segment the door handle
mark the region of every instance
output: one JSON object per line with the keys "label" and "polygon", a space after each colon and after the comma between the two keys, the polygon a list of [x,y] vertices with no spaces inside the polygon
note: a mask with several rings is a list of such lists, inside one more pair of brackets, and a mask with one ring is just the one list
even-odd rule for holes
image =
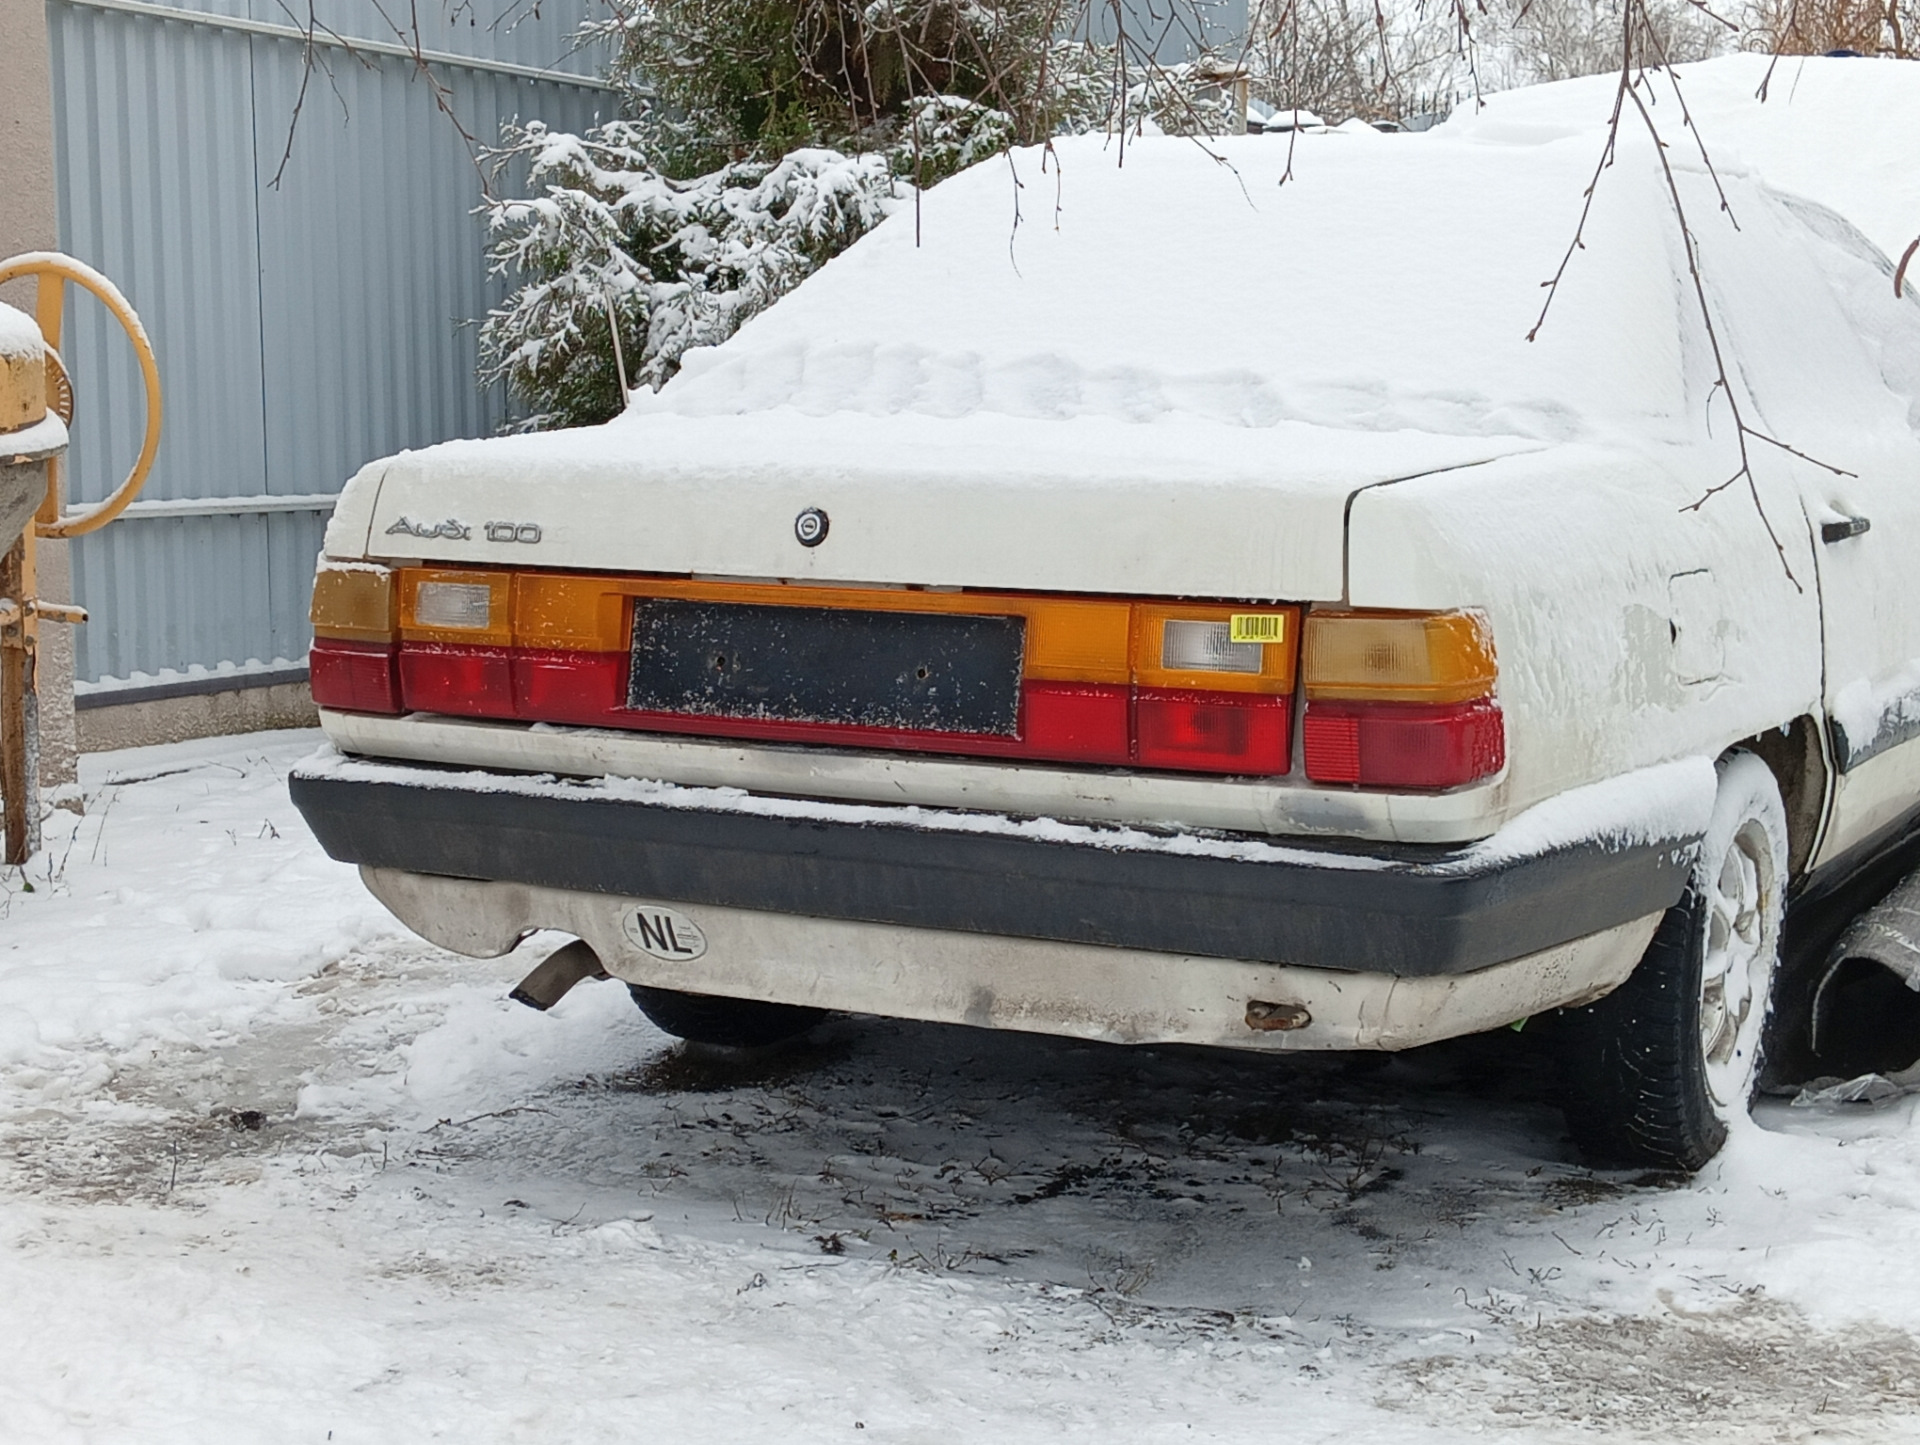
{"label": "door handle", "polygon": [[1821,526],[1820,532],[1822,543],[1833,544],[1859,536],[1869,531],[1871,526],[1870,518],[1862,516],[1851,516],[1841,520],[1824,522]]}

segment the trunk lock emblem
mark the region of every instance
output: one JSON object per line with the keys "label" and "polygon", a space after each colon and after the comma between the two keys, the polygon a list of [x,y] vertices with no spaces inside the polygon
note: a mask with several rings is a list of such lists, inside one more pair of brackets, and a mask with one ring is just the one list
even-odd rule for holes
{"label": "trunk lock emblem", "polygon": [[799,513],[794,524],[795,537],[802,545],[810,548],[819,546],[826,538],[829,528],[829,519],[824,511],[816,507],[809,507]]}

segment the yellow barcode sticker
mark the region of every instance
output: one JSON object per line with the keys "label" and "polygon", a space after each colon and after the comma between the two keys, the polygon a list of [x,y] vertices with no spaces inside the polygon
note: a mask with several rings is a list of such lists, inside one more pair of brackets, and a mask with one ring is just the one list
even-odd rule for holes
{"label": "yellow barcode sticker", "polygon": [[1285,640],[1286,613],[1263,614],[1231,614],[1229,640],[1233,643],[1279,643]]}

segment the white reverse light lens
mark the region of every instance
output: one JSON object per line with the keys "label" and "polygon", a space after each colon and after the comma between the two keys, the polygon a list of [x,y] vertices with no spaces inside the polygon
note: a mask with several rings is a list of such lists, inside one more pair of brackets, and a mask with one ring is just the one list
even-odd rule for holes
{"label": "white reverse light lens", "polygon": [[414,620],[419,626],[452,629],[486,630],[491,624],[491,587],[484,583],[460,583],[427,581],[419,584],[414,603]]}
{"label": "white reverse light lens", "polygon": [[1263,663],[1263,645],[1259,643],[1236,643],[1230,640],[1230,622],[1224,621],[1166,620],[1163,633],[1162,667],[1170,671],[1260,674]]}

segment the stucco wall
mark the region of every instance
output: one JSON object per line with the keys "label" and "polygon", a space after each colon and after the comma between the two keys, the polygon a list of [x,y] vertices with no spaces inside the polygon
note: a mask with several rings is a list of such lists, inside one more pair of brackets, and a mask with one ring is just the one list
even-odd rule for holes
{"label": "stucco wall", "polygon": [[[50,60],[44,0],[0,0],[0,260],[27,251],[56,249],[58,239]],[[74,780],[77,742],[73,704],[73,641],[70,627],[43,623],[39,654],[40,752],[43,783],[50,786]],[[70,564],[67,543],[44,543],[38,553],[40,596],[52,600],[71,599]],[[32,315],[35,283],[21,280],[0,289],[0,297]]]}
{"label": "stucco wall", "polygon": [[90,707],[78,713],[79,743],[83,751],[94,752],[269,729],[317,726],[318,716],[306,683],[287,684],[159,699],[117,706]]}

